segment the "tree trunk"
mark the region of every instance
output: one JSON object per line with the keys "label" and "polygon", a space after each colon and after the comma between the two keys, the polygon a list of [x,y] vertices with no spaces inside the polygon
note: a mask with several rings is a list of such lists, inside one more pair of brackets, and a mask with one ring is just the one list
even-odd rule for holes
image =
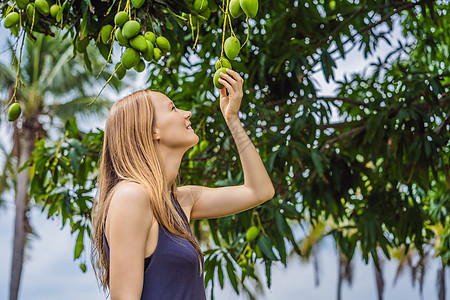
{"label": "tree trunk", "polygon": [[378,298],[379,300],[383,300],[384,284],[384,280],[383,278],[381,260],[379,263],[380,270],[378,270],[374,263],[375,276],[376,278],[377,290]]}
{"label": "tree trunk", "polygon": [[445,300],[446,298],[446,289],[445,272],[446,266],[442,261],[442,267],[439,271],[438,269],[438,277],[439,295],[439,300]]}
{"label": "tree trunk", "polygon": [[342,260],[340,251],[338,248],[338,276],[337,293],[337,300],[341,300],[342,294],[342,282],[343,284]]}
{"label": "tree trunk", "polygon": [[[27,214],[29,209],[28,204],[28,191],[29,173],[28,168],[19,173],[17,177],[16,205],[16,207],[13,248],[10,284],[10,300],[17,300],[19,291],[22,270],[26,237],[30,230]],[[16,168],[17,172],[20,167],[30,158],[34,148],[35,136],[34,121],[24,120],[22,126],[23,144],[19,145],[21,152],[17,162],[19,162]],[[20,139],[15,139],[13,143],[21,143]]]}

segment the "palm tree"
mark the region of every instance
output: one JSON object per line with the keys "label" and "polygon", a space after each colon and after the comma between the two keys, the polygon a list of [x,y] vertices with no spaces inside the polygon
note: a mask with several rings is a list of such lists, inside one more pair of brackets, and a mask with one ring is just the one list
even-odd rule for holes
{"label": "palm tree", "polygon": [[[27,192],[29,187],[29,169],[19,170],[31,157],[35,141],[40,138],[48,136],[50,128],[55,130],[54,119],[64,121],[81,113],[92,116],[104,117],[107,109],[112,105],[110,101],[98,98],[91,106],[85,105],[92,100],[92,88],[87,88],[94,84],[95,76],[89,73],[83,65],[83,57],[85,62],[91,61],[93,70],[99,70],[102,64],[94,50],[88,48],[88,52],[72,57],[74,52],[69,38],[62,38],[62,34],[51,38],[37,33],[34,41],[30,38],[26,37],[20,65],[19,85],[15,95],[22,108],[22,116],[12,124],[13,148],[11,153],[7,154],[6,170],[11,170],[12,157],[16,158],[16,162],[13,175],[18,183],[14,186],[6,184],[5,173],[0,178],[0,194],[6,190],[14,188],[15,196],[15,220],[12,262],[10,284],[10,300],[17,300],[22,270],[25,243],[28,235],[32,232],[28,217],[30,199]],[[0,63],[0,90],[7,93],[6,99],[0,99],[2,110],[6,107],[13,94],[16,78],[18,57],[17,53],[13,53],[11,66]],[[119,88],[120,81],[114,80],[110,82],[115,89]],[[111,72],[102,72],[102,81],[110,76]],[[4,113],[0,120],[6,122],[6,117]]]}

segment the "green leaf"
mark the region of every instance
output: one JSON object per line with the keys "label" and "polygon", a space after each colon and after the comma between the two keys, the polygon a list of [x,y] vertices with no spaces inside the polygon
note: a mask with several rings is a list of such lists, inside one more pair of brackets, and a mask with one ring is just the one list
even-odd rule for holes
{"label": "green leaf", "polygon": [[257,238],[257,243],[260,248],[262,252],[268,259],[273,260],[278,260],[278,259],[273,252],[272,247],[272,245],[270,239],[263,235],[260,235],[258,239]]}
{"label": "green leaf", "polygon": [[315,169],[320,176],[323,176],[324,174],[323,165],[322,167],[321,158],[321,154],[315,149],[311,151],[311,156]]}
{"label": "green leaf", "polygon": [[76,243],[74,253],[74,259],[75,259],[79,258],[81,254],[84,249],[84,227],[81,227],[78,234],[76,241]]}

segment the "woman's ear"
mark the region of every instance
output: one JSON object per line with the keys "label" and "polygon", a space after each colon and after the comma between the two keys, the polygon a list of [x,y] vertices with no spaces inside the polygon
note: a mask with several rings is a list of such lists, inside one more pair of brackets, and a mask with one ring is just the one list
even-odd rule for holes
{"label": "woman's ear", "polygon": [[158,143],[160,138],[159,134],[159,130],[157,129],[155,129],[154,133],[153,131],[152,139],[157,140],[158,140]]}

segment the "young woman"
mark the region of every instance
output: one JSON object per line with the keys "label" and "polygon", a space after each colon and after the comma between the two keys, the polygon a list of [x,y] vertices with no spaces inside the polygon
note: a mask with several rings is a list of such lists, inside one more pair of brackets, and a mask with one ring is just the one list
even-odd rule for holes
{"label": "young woman", "polygon": [[243,78],[234,70],[227,70],[228,74],[222,74],[220,81],[224,86],[220,91],[220,108],[237,146],[244,173],[244,185],[217,188],[189,185],[177,187],[175,182],[184,153],[200,141],[190,126],[191,112],[180,109],[164,94],[147,90],[138,91],[116,102],[110,110],[106,123],[97,192],[92,213],[93,235],[93,245],[92,260],[95,272],[104,290],[109,291],[112,300],[131,299],[177,300],[182,299],[196,300],[205,298],[203,275],[203,255],[189,226],[189,220],[216,218],[238,213],[256,206],[273,197],[274,188],[258,153],[241,124],[238,114],[243,94]]}

